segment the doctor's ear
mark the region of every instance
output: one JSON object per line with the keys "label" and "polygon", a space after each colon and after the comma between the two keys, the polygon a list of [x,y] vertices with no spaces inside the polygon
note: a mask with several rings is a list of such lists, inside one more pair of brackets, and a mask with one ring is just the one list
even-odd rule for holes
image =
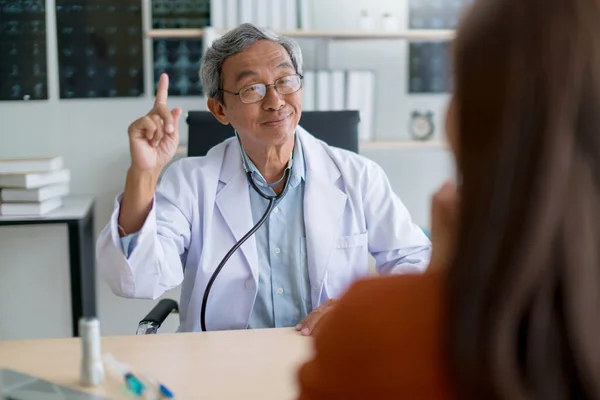
{"label": "doctor's ear", "polygon": [[210,111],[215,117],[216,119],[224,125],[228,125],[229,121],[224,112],[225,105],[213,98],[208,98],[207,104]]}

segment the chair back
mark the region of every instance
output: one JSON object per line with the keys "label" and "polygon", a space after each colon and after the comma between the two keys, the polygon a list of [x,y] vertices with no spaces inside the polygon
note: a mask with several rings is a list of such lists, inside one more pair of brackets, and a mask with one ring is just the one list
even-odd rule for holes
{"label": "chair back", "polygon": [[[303,112],[299,125],[316,137],[331,146],[337,147],[358,153],[358,136],[359,112],[354,110],[345,110],[343,111],[313,111]],[[209,111],[189,111],[186,121],[189,127],[188,144],[188,156],[204,156],[212,148],[235,134],[232,125],[222,125]]]}

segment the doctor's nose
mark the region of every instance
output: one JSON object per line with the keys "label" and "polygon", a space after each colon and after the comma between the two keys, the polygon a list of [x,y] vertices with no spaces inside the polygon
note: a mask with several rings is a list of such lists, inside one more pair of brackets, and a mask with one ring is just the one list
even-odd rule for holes
{"label": "doctor's nose", "polygon": [[276,111],[282,108],[285,104],[284,100],[283,95],[278,92],[277,91],[274,86],[268,87],[262,104],[264,110],[274,110]]}

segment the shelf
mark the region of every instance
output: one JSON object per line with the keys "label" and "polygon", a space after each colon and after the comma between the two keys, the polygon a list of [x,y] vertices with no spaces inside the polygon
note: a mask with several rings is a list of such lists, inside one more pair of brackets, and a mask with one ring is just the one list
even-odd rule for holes
{"label": "shelf", "polygon": [[398,149],[445,149],[447,146],[446,142],[441,140],[431,140],[427,141],[409,140],[404,140],[372,141],[359,143],[360,150],[375,150]]}
{"label": "shelf", "polygon": [[[391,140],[387,141],[375,141],[359,143],[359,150],[392,150],[399,149],[397,150],[406,149],[446,149],[447,145],[445,141],[437,140],[424,141],[408,140]],[[179,146],[176,153],[177,156],[187,156],[187,145],[184,144]]]}
{"label": "shelf", "polygon": [[[278,31],[278,35],[299,38],[314,38],[346,40],[402,39],[409,41],[449,41],[454,38],[455,30],[415,30],[414,29],[396,32],[370,31],[320,31],[304,30]],[[164,39],[201,38],[204,34],[204,29],[153,29],[146,32],[147,37],[153,39]],[[225,34],[226,30],[216,30],[216,34]]]}

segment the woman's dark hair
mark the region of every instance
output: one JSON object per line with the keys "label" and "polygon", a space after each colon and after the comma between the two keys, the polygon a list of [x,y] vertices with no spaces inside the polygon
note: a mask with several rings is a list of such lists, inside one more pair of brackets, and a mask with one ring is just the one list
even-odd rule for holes
{"label": "woman's dark hair", "polygon": [[460,224],[456,254],[449,271],[448,290],[448,343],[450,367],[460,399],[600,399],[600,0],[478,0],[458,29],[455,45],[455,103],[461,194]]}

